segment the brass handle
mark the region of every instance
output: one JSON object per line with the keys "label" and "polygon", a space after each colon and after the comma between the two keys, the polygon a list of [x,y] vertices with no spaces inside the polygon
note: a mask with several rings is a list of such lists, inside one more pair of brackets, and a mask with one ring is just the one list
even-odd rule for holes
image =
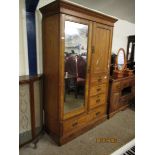
{"label": "brass handle", "polygon": [[101,82],[102,81],[101,77],[99,80],[98,78],[98,82]]}
{"label": "brass handle", "polygon": [[100,99],[98,99],[97,98],[96,103],[99,103],[100,101]]}
{"label": "brass handle", "polygon": [[78,122],[76,122],[71,125],[74,127],[78,125]]}
{"label": "brass handle", "polygon": [[119,89],[120,89],[120,85],[117,85],[116,88]]}
{"label": "brass handle", "polygon": [[100,91],[101,89],[102,88],[98,88],[97,91]]}
{"label": "brass handle", "polygon": [[97,116],[101,113],[99,112],[97,112],[96,115]]}
{"label": "brass handle", "polygon": [[95,53],[95,48],[96,47],[92,46],[92,53]]}

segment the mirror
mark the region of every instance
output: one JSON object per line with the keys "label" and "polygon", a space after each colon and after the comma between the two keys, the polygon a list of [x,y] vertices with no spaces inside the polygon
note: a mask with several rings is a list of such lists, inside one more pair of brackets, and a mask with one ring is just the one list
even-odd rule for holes
{"label": "mirror", "polygon": [[122,48],[121,47],[118,51],[115,61],[115,68],[113,72],[113,77],[116,78],[120,78],[128,76],[132,76],[133,74],[133,70],[131,70],[128,68],[127,67],[127,61],[125,55],[125,50]]}
{"label": "mirror", "polygon": [[87,55],[88,35],[88,25],[81,24],[70,21],[65,21],[65,42],[64,61],[64,84],[65,82],[64,91],[64,113],[67,113],[79,108],[84,107],[85,99],[85,88],[86,80],[87,60]]}
{"label": "mirror", "polygon": [[128,66],[130,69],[134,69],[135,61],[135,35],[131,35],[129,36],[128,36],[127,51],[127,56]]}
{"label": "mirror", "polygon": [[131,58],[132,46],[132,42],[129,43],[128,56],[128,62]]}
{"label": "mirror", "polygon": [[125,70],[124,69],[126,64],[125,61],[125,50],[122,48],[120,48],[117,55],[116,64],[119,71]]}

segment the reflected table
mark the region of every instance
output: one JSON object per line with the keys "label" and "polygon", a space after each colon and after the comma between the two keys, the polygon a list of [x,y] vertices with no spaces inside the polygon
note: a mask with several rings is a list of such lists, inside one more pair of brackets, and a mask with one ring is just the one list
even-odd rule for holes
{"label": "reflected table", "polygon": [[[75,97],[77,98],[77,83],[76,85],[77,76],[75,75],[68,74],[68,75],[64,77],[65,83],[64,81],[65,87],[64,86],[65,90],[64,88],[64,94],[66,94],[67,91],[68,95],[72,89],[75,93]],[[65,100],[65,96],[64,97],[64,102]]]}

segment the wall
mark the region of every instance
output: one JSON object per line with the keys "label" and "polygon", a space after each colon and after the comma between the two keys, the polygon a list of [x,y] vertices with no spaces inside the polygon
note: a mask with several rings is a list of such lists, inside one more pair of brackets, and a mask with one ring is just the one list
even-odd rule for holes
{"label": "wall", "polygon": [[27,42],[26,26],[26,17],[25,4],[25,0],[20,0],[19,3],[19,75],[27,75],[29,74],[28,63],[28,57]]}
{"label": "wall", "polygon": [[112,49],[112,53],[117,53],[118,49],[120,48],[124,48],[126,53],[127,49],[127,38],[128,40],[127,36],[132,35],[136,34],[135,33],[135,24],[129,22],[124,20],[119,19],[115,24],[114,30],[113,33],[113,38]]}
{"label": "wall", "polygon": [[36,36],[37,40],[36,41],[37,55],[37,68],[38,74],[44,73],[43,72],[43,68],[42,63],[43,65],[42,60],[42,16],[39,10],[37,8],[36,13]]}
{"label": "wall", "polygon": [[[112,49],[112,53],[117,53],[118,49],[120,48],[124,48],[126,52],[127,46],[127,36],[136,34],[135,33],[135,24],[128,22],[124,20],[119,19],[115,24],[113,35],[113,42]],[[20,17],[20,51],[19,56],[20,54],[19,60],[20,58],[19,65],[20,63],[19,75],[29,74],[28,73],[28,64],[27,47],[26,30],[25,26],[26,24],[24,15],[25,11],[24,10],[24,6],[23,1],[25,0],[20,0],[22,3],[22,5],[20,5],[20,12],[22,12],[22,17]],[[37,62],[38,74],[43,72],[42,61],[42,25],[41,27],[42,20],[42,16],[39,10],[39,8],[47,4],[53,0],[49,0],[43,1],[41,0],[38,5],[37,7],[36,14],[36,35],[37,41],[36,39],[37,47]]]}

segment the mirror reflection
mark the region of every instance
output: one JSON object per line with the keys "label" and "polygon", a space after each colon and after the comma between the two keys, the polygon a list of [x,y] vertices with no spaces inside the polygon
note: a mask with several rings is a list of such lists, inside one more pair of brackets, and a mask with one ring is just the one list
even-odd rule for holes
{"label": "mirror reflection", "polygon": [[65,68],[64,69],[64,80],[65,84],[64,91],[64,113],[67,113],[78,108],[80,108],[84,106],[85,90],[86,77],[87,57],[87,53],[88,29],[88,25],[85,25],[69,21],[65,21],[65,39],[64,64]]}
{"label": "mirror reflection", "polygon": [[124,52],[125,51],[121,50],[118,52],[117,60],[118,58],[118,70],[122,70],[124,66],[125,61]]}

